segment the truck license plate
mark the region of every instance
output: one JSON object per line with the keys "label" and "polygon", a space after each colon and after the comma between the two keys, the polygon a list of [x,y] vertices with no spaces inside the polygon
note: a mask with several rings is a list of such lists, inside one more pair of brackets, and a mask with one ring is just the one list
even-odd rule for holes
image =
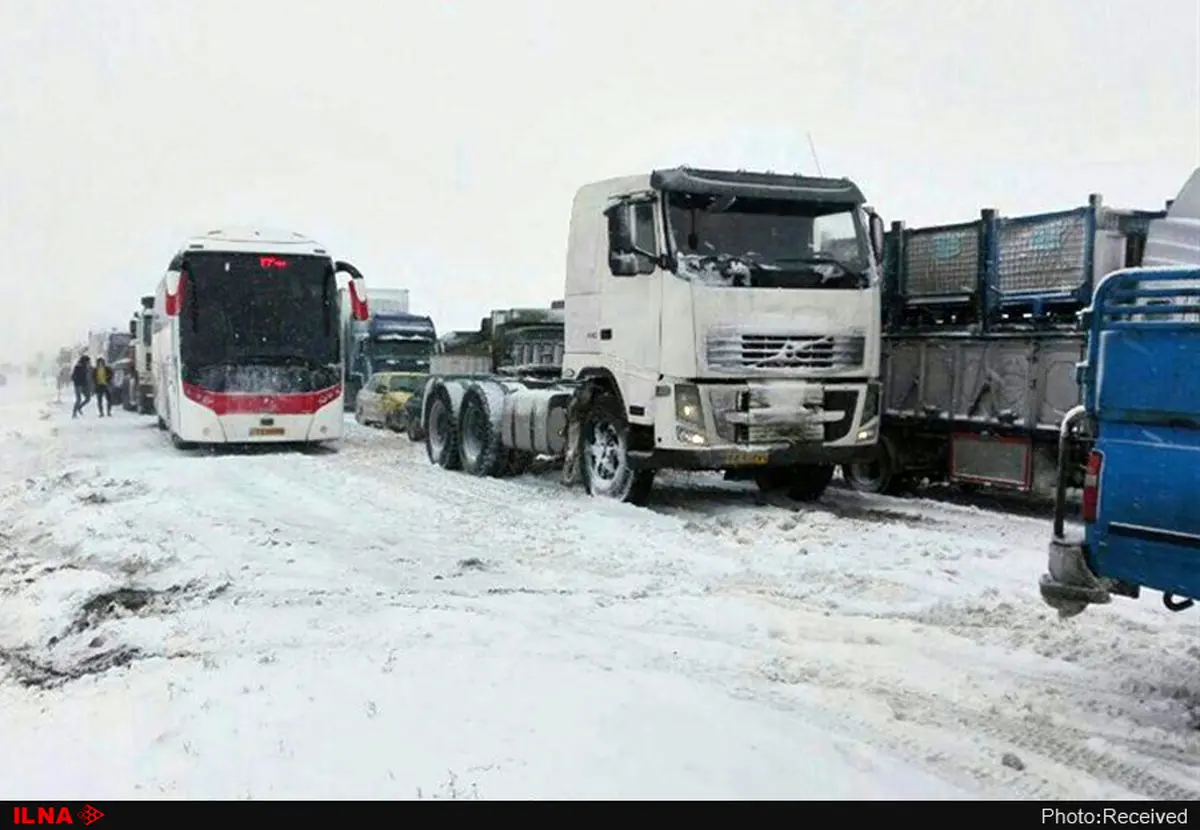
{"label": "truck license plate", "polygon": [[725,460],[728,465],[733,466],[761,466],[768,464],[768,454],[760,452],[752,452],[734,451],[726,454]]}
{"label": "truck license plate", "polygon": [[264,427],[260,428],[250,428],[250,435],[255,437],[274,436],[280,436],[285,434],[285,429],[281,427]]}

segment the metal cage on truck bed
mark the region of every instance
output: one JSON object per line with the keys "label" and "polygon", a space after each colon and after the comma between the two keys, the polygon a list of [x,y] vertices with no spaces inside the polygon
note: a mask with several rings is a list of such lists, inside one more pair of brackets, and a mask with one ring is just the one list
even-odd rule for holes
{"label": "metal cage on truck bed", "polygon": [[889,330],[955,327],[985,330],[996,327],[1055,325],[1073,327],[1075,313],[1088,304],[1094,284],[1108,272],[1139,263],[1149,221],[1166,215],[1162,212],[1116,210],[1103,206],[1100,194],[1092,194],[1086,206],[1064,211],[1017,217],[1001,217],[994,209],[982,209],[980,219],[972,222],[912,229],[897,221],[887,235],[885,323]]}
{"label": "metal cage on truck bed", "polygon": [[886,236],[882,365],[883,417],[879,470],[867,472],[868,464],[846,469],[848,479],[859,489],[894,490],[884,479],[941,480],[1044,492],[1053,484],[1057,463],[1057,433],[1064,414],[1080,401],[1075,365],[1083,359],[1086,340],[1076,315],[1090,303],[1094,286],[1109,272],[1140,264],[1150,221],[1165,216],[1164,212],[1117,210],[1104,206],[1099,194],[1091,195],[1086,206],[1029,216],[1005,217],[988,208],[973,222],[912,229],[897,221]]}

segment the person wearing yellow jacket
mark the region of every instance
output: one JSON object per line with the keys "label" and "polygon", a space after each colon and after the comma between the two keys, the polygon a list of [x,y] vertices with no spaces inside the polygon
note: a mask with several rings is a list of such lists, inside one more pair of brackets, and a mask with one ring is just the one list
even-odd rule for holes
{"label": "person wearing yellow jacket", "polygon": [[100,417],[111,416],[111,402],[110,385],[112,377],[112,372],[103,358],[98,358],[93,372],[93,384]]}

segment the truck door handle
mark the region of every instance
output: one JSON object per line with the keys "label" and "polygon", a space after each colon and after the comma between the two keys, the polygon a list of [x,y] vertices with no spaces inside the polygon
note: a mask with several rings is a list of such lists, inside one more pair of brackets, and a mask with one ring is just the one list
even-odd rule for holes
{"label": "truck door handle", "polygon": [[607,328],[600,330],[599,334],[600,340],[612,340],[612,330]]}

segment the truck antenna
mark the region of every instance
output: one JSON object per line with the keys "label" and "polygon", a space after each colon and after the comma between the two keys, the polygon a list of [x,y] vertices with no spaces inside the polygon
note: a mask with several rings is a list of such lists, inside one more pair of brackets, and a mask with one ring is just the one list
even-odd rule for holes
{"label": "truck antenna", "polygon": [[812,133],[808,131],[807,137],[810,148],[818,175],[823,177],[823,173],[813,138]]}

